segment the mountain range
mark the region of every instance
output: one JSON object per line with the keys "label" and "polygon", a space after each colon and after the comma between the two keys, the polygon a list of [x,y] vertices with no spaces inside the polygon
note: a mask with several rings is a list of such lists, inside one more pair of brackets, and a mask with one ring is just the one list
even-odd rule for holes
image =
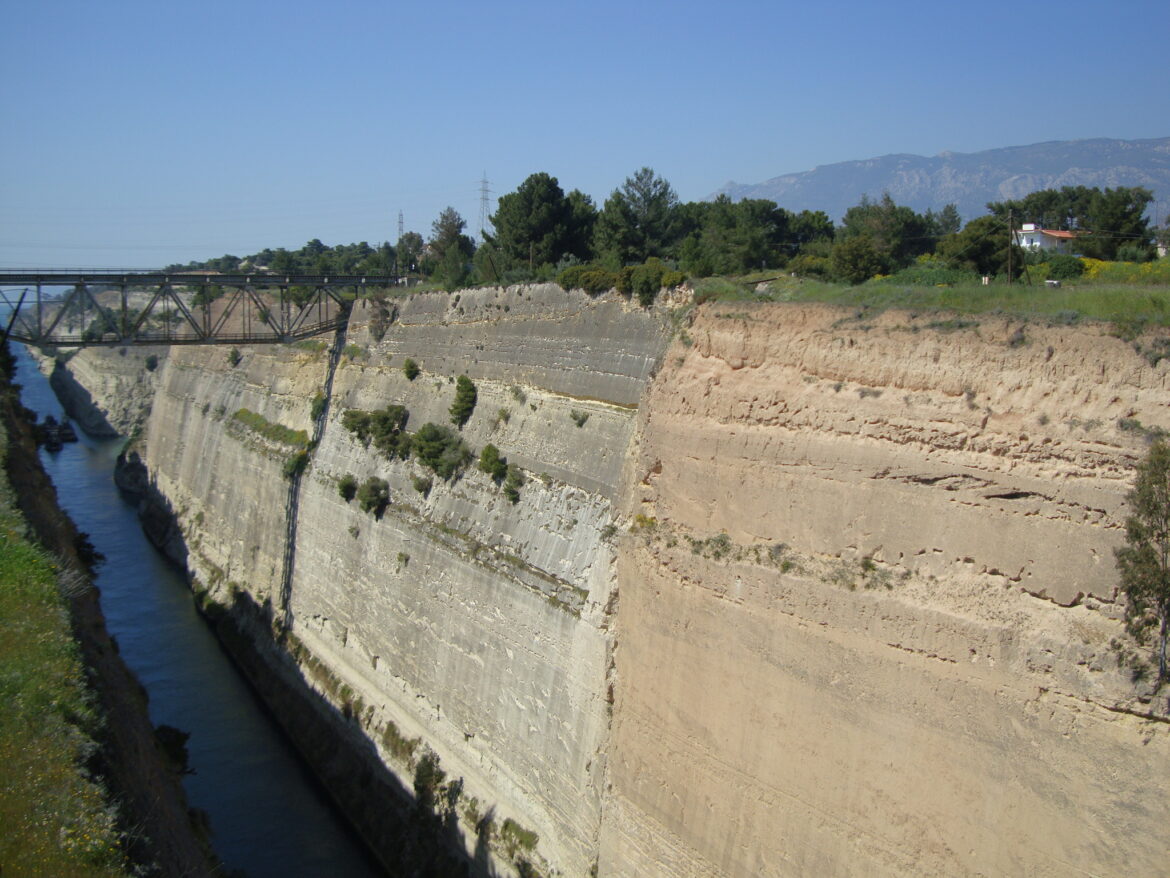
{"label": "mountain range", "polygon": [[1049,142],[966,153],[945,152],[933,157],[903,154],[819,166],[810,171],[782,175],[757,184],[727,183],[711,196],[725,194],[733,199],[766,198],[791,211],[823,210],[836,222],[865,195],[877,200],[887,191],[896,202],[921,212],[954,203],[964,222],[986,213],[987,202],[1018,198],[1036,190],[1081,185],[1104,188],[1142,186],[1155,193],[1150,213],[1155,222],[1164,222],[1170,207],[1170,137],[1144,140],[1094,139]]}

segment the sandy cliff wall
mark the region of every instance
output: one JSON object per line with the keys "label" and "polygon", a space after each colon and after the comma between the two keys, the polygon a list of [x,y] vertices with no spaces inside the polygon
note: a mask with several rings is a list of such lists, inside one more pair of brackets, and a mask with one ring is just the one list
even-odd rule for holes
{"label": "sandy cliff wall", "polygon": [[[286,583],[289,484],[280,471],[296,447],[264,438],[231,417],[241,407],[295,430],[310,430],[311,400],[324,384],[329,358],[313,346],[251,349],[232,367],[223,348],[176,350],[162,369],[143,451],[151,476],[178,514],[199,586],[225,606],[237,592],[291,622],[292,650],[306,679],[347,716],[348,741],[369,740],[409,788],[421,754],[432,749],[451,778],[464,778],[459,827],[467,839],[490,808],[496,820],[498,867],[520,855],[571,876],[700,875],[1155,875],[1164,873],[1170,756],[1164,705],[1120,663],[1113,643],[1123,641],[1112,552],[1121,540],[1125,493],[1151,428],[1170,429],[1168,370],[1098,327],[1051,327],[891,314],[872,318],[823,307],[706,305],[666,353],[663,322],[634,308],[546,288],[423,296],[355,309],[321,440],[299,485],[291,577]],[[386,460],[341,426],[344,411],[406,405],[410,429],[447,420],[457,374],[474,378],[480,399],[463,435],[476,451],[490,441],[527,474],[517,505],[474,467],[458,480],[417,492],[418,463]],[[386,478],[392,502],[380,520],[338,496],[343,475]],[[505,819],[540,835],[534,852],[500,838]],[[413,383],[400,370],[406,356],[423,368]]]}
{"label": "sandy cliff wall", "polygon": [[1135,425],[1168,427],[1167,365],[1152,367],[1127,344],[1096,328],[1043,328],[987,319],[954,332],[899,314],[863,320],[826,308],[716,306],[703,308],[686,341],[675,343],[640,412],[641,447],[631,476],[627,512],[639,517],[621,552],[615,716],[601,862],[601,874],[769,875],[1163,874],[1168,843],[1170,748],[1166,723],[1143,717],[1152,707],[1119,664],[1109,642],[1120,635],[1111,549],[1120,542],[1124,492],[1144,444]]}

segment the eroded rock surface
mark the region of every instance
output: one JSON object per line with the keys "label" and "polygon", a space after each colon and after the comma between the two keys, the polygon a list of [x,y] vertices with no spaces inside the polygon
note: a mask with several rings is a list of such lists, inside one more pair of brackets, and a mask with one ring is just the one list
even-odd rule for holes
{"label": "eroded rock surface", "polygon": [[628,513],[640,518],[620,557],[616,705],[601,870],[604,874],[764,875],[1159,874],[1166,866],[1168,801],[1157,792],[1170,780],[1164,697],[1151,703],[1109,644],[1120,637],[1112,549],[1122,541],[1123,500],[1133,465],[1145,450],[1136,425],[1166,427],[1166,373],[1099,328],[1045,328],[985,319],[959,330],[892,313],[863,323],[837,309],[716,305],[705,308],[688,334],[694,345],[675,344],[642,407],[640,449],[631,474]]}

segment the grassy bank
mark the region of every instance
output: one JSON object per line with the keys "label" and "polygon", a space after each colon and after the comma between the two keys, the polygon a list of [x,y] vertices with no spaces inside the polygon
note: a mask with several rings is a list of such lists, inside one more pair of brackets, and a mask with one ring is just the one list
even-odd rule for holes
{"label": "grassy bank", "polygon": [[[0,698],[4,705],[0,718],[0,872],[5,876],[112,876],[125,874],[114,811],[101,784],[90,777],[87,765],[94,756],[102,720],[86,681],[85,670],[58,584],[69,576],[26,537],[26,523],[16,508],[12,488],[0,466],[0,631]],[[7,455],[7,436],[0,426],[0,455]]]}
{"label": "grassy bank", "polygon": [[771,275],[736,279],[711,279],[695,282],[696,296],[699,300],[735,301],[815,302],[878,310],[893,309],[950,312],[962,314],[999,314],[1056,323],[1072,323],[1082,320],[1111,322],[1139,328],[1146,326],[1170,326],[1170,284],[1123,284],[1089,280],[1065,282],[1058,288],[1048,288],[1043,283],[984,286],[978,282],[938,285],[900,283],[893,279],[879,279],[855,286]]}

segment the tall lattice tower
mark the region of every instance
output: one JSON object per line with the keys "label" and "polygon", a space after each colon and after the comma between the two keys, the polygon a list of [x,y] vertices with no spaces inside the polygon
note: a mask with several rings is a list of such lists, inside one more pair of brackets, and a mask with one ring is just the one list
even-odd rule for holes
{"label": "tall lattice tower", "polygon": [[479,228],[481,239],[481,243],[486,234],[488,224],[489,208],[489,197],[491,193],[485,170],[482,178],[480,182],[480,211]]}
{"label": "tall lattice tower", "polygon": [[404,217],[401,209],[398,213],[398,221],[397,225],[398,229],[398,236],[396,240],[396,243],[401,241],[404,234]]}

